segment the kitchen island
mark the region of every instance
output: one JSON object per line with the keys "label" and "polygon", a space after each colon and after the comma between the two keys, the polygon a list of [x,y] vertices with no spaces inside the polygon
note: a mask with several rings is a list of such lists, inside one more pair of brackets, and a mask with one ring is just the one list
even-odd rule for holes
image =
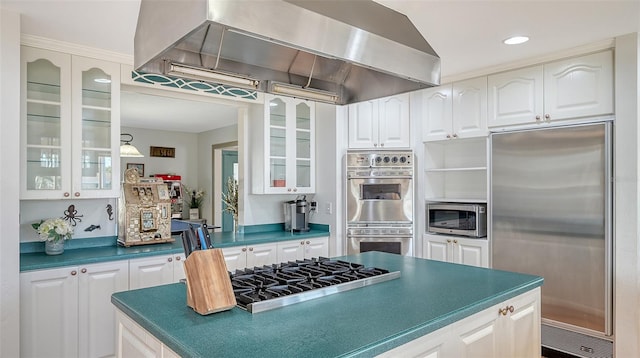
{"label": "kitchen island", "polygon": [[184,284],[173,284],[112,294],[112,301],[118,310],[119,355],[123,356],[135,352],[160,356],[207,357],[302,357],[375,356],[386,352],[397,356],[419,348],[421,354],[432,348],[441,351],[444,356],[465,356],[464,352],[496,354],[510,352],[500,350],[508,347],[513,352],[527,352],[526,356],[539,356],[540,334],[539,287],[544,282],[541,277],[474,267],[377,252],[368,252],[340,258],[349,261],[400,272],[402,276],[392,280],[303,302],[253,315],[237,307],[230,310],[202,317],[186,305],[186,289]]}

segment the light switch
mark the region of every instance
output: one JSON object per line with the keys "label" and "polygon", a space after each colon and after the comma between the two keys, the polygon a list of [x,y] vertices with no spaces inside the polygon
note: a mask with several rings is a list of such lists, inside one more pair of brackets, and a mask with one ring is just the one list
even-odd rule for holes
{"label": "light switch", "polygon": [[332,204],[331,202],[327,202],[325,205],[325,213],[328,214],[332,214]]}

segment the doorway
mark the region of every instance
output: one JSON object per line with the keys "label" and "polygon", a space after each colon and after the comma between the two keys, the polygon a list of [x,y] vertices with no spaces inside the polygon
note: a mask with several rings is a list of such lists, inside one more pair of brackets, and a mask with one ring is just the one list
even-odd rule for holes
{"label": "doorway", "polygon": [[[237,150],[222,150],[222,169],[221,173],[222,191],[224,195],[228,195],[228,189],[226,184],[229,177],[233,177],[237,182],[238,178],[238,154]],[[230,232],[234,230],[233,225],[233,218],[231,214],[226,211],[222,211],[222,232]],[[225,204],[222,202],[222,209],[225,210]]]}

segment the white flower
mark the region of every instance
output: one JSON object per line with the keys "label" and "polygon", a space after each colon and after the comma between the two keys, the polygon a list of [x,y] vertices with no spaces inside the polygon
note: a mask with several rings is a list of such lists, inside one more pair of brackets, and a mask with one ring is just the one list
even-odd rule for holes
{"label": "white flower", "polygon": [[58,218],[43,220],[39,223],[32,224],[32,227],[38,231],[39,237],[42,241],[51,241],[66,240],[71,239],[73,232],[73,227],[66,221],[62,219]]}

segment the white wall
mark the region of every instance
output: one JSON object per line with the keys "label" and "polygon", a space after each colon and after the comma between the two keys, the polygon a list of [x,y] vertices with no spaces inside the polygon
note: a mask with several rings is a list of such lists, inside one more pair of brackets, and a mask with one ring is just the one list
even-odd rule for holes
{"label": "white wall", "polygon": [[19,357],[19,333],[20,329],[19,310],[19,213],[19,175],[20,171],[19,156],[20,86],[20,15],[0,8],[0,162],[2,166],[0,177],[0,252],[2,256],[0,260],[0,357]]}

